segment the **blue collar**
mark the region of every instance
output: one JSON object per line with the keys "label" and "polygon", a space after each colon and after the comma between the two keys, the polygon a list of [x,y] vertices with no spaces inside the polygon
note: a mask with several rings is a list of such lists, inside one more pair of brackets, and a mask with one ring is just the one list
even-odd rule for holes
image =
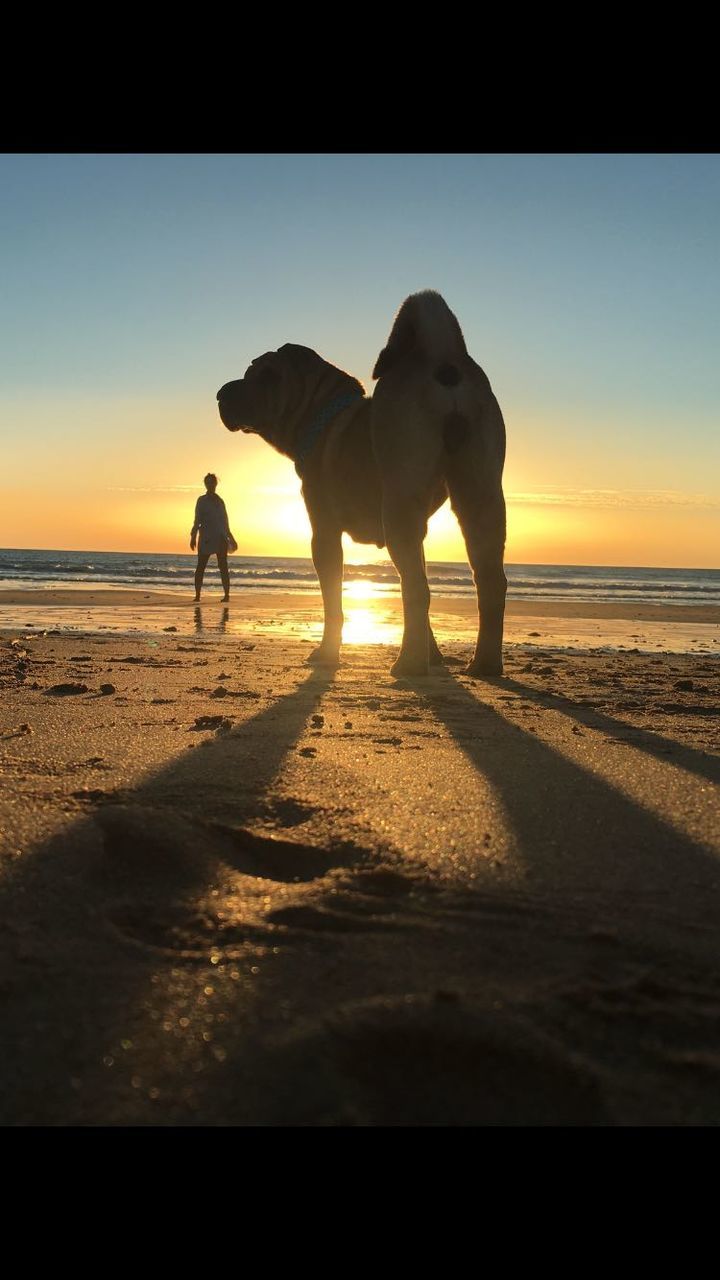
{"label": "blue collar", "polygon": [[302,469],[323,430],[339,412],[353,404],[358,400],[365,398],[364,392],[359,388],[336,397],[327,403],[316,415],[309,424],[300,430],[296,443],[295,466],[297,474],[302,477]]}

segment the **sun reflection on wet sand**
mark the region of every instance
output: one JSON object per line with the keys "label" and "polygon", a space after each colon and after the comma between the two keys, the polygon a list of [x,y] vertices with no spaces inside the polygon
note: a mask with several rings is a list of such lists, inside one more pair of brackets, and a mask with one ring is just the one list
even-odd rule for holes
{"label": "sun reflection on wet sand", "polygon": [[345,583],[343,589],[343,608],[345,619],[343,630],[343,644],[400,644],[402,632],[401,616],[396,608],[389,607],[386,589],[369,581],[359,580]]}
{"label": "sun reflection on wet sand", "polygon": [[343,630],[343,644],[400,644],[402,629],[401,621],[395,614],[380,611],[379,607],[355,607],[350,601],[345,608],[345,620]]}
{"label": "sun reflection on wet sand", "polygon": [[[231,643],[236,637],[251,638],[253,634],[284,636],[317,647],[323,631],[323,602],[318,591],[233,591],[230,605],[224,605],[216,592],[208,591],[203,599],[199,621],[192,598],[177,592],[69,588],[50,591],[0,591],[0,630],[18,630],[37,635],[52,630],[81,633],[135,633],[160,637],[162,632],[192,635],[197,643],[212,642],[224,634]],[[556,648],[694,652],[716,658],[720,644],[717,608],[702,609],[702,618],[686,619],[687,610],[678,606],[646,607],[642,617],[638,606],[599,605],[595,602],[510,601],[505,618],[505,644],[539,649]],[[402,632],[402,603],[398,591],[364,580],[343,583],[344,645],[400,645]],[[473,645],[477,629],[477,605],[473,598],[436,595],[432,599],[430,617],[434,633],[441,646],[449,641]]]}

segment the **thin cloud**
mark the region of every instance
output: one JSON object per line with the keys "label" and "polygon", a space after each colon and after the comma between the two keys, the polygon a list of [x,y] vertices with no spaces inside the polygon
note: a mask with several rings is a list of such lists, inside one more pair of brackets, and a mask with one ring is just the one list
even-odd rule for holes
{"label": "thin cloud", "polygon": [[532,491],[512,492],[505,494],[510,505],[540,505],[592,508],[599,509],[659,509],[669,507],[714,510],[720,510],[720,500],[705,494],[695,494],[672,490],[596,489],[585,489],[556,486],[549,486],[542,490]]}
{"label": "thin cloud", "polygon": [[[701,510],[720,510],[720,499],[706,494],[695,494],[672,490],[653,490],[578,488],[558,486],[547,486],[541,490],[506,492],[507,503],[514,506],[553,506],[604,509],[646,510],[671,507]],[[105,492],[166,494],[175,493],[198,493],[199,485],[195,484],[156,486],[108,486]],[[254,485],[254,492],[268,496],[297,497],[296,489],[288,485]]]}
{"label": "thin cloud", "polygon": [[196,483],[189,485],[151,486],[108,486],[106,492],[138,493],[160,493],[197,492],[200,486]]}

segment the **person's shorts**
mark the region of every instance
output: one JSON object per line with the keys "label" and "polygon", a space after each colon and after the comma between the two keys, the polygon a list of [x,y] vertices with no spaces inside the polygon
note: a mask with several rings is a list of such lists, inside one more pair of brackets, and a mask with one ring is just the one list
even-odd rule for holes
{"label": "person's shorts", "polygon": [[200,540],[198,546],[198,554],[203,555],[210,555],[227,553],[228,547],[226,538],[220,539],[210,539],[206,541]]}

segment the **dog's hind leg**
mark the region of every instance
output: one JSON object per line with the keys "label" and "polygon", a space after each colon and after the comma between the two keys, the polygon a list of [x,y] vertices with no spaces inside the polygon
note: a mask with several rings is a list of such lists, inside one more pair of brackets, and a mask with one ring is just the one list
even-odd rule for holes
{"label": "dog's hind leg", "polygon": [[343,626],[342,597],[343,555],[341,532],[334,528],[319,527],[314,527],[311,546],[313,560],[321,587],[324,609],[324,630],[320,646],[311,652],[307,660],[311,665],[338,665]]}
{"label": "dog's hind leg", "polygon": [[[429,661],[429,665],[432,666],[444,665],[448,661],[452,662],[459,661],[458,659],[444,657],[439,648],[431,626],[428,623]],[[423,566],[427,575],[427,569],[423,547],[422,551],[423,557]]]}
{"label": "dog's hind leg", "polygon": [[427,675],[430,657],[430,630],[428,620],[430,597],[423,551],[423,541],[427,531],[426,508],[415,499],[385,491],[383,498],[383,523],[387,548],[400,577],[403,604],[404,628],[400,654],[391,668],[391,674],[398,677]]}
{"label": "dog's hind leg", "polygon": [[471,473],[463,475],[459,468],[448,480],[451,503],[461,526],[477,591],[479,628],[474,656],[465,670],[466,674],[477,677],[502,676],[502,640],[507,582],[503,566],[506,525],[504,497],[499,483],[491,488],[476,486]]}

